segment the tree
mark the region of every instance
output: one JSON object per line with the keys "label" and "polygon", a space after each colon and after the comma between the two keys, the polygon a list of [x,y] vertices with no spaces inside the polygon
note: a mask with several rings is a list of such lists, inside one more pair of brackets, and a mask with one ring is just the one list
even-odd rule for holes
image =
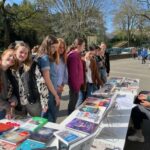
{"label": "tree", "polygon": [[133,12],[131,8],[131,7],[135,10],[137,10],[139,8],[137,3],[135,3],[135,0],[123,0],[123,1],[120,6],[118,11],[116,13],[114,19],[114,23],[117,28],[123,32],[127,34],[121,34],[126,36],[122,37],[125,39],[127,38],[128,44],[129,47],[131,41],[134,36],[135,28],[136,30],[138,20],[136,15]]}
{"label": "tree", "polygon": [[[85,36],[92,34],[98,34],[96,33],[101,32],[102,29],[105,30],[103,21],[102,14],[100,10],[100,5],[102,1],[103,0],[52,0],[54,1],[48,0],[45,3],[45,5],[42,2],[42,6],[44,6],[48,7],[48,9],[51,14],[52,22],[51,20],[52,25],[52,29],[57,35],[62,37],[66,39],[67,40],[69,44],[73,41],[75,37],[79,36],[85,38],[87,37]],[[41,1],[41,0],[39,1],[39,5]]]}
{"label": "tree", "polygon": [[135,12],[136,14],[145,18],[149,20],[150,22],[150,0],[137,0],[137,3],[138,1],[141,6],[141,12]]}

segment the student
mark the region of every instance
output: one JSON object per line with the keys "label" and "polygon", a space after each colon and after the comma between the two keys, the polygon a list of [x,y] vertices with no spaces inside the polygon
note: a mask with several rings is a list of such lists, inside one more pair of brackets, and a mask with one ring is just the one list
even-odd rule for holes
{"label": "student", "polygon": [[107,76],[108,78],[110,71],[110,65],[109,52],[107,52],[107,47],[105,43],[103,41],[100,46],[101,50],[102,50],[103,54],[102,54],[105,59],[105,64]]}
{"label": "student", "polygon": [[107,82],[107,77],[106,64],[105,66],[106,62],[106,58],[104,54],[104,52],[100,47],[97,52],[96,60],[97,64],[97,65],[99,72],[100,77],[104,84],[105,83]]}
{"label": "student", "polygon": [[86,70],[86,97],[88,97],[92,96],[92,94],[96,89],[97,91],[97,86],[100,87],[98,86],[103,85],[103,83],[101,79],[100,78],[97,66],[96,61],[93,56],[93,52],[92,51],[88,51],[85,56]]}
{"label": "student", "polygon": [[60,60],[59,59],[59,64],[57,66],[57,71],[58,75],[56,76],[58,76],[57,85],[57,92],[60,97],[61,97],[61,93],[62,95],[64,85],[68,83],[68,77],[67,64],[66,66],[67,60],[66,45],[64,40],[60,38],[58,38],[58,52]]}
{"label": "student", "polygon": [[30,48],[29,47],[26,43],[22,42],[15,45],[15,57],[17,62],[14,70],[12,70],[13,74],[17,81],[19,89],[20,102],[23,108],[24,111],[25,109],[25,114],[28,113],[32,116],[41,116],[42,112],[44,112],[47,110],[48,106],[48,90],[44,80],[42,76],[36,61],[32,61]]}
{"label": "student", "polygon": [[129,136],[128,135],[128,140],[133,141],[144,142],[144,137],[142,133],[141,127],[143,120],[143,119],[147,119],[150,120],[150,96],[149,96],[146,94],[141,94],[138,97],[139,102],[140,100],[140,105],[139,103],[136,107],[135,106],[132,110],[131,116],[133,123],[135,131],[135,133],[133,135]]}
{"label": "student", "polygon": [[38,55],[38,62],[42,72],[42,74],[45,80],[45,82],[47,86],[49,91],[48,110],[45,115],[46,118],[48,118],[48,121],[52,122],[56,122],[58,108],[60,104],[60,99],[57,93],[57,80],[58,82],[57,73],[57,66],[56,66],[59,62],[59,57],[57,49],[58,49],[58,41],[54,36],[50,35],[49,35],[45,37],[42,43],[39,48]]}
{"label": "student", "polygon": [[70,114],[74,111],[77,101],[79,97],[79,93],[81,86],[84,82],[84,78],[83,65],[81,58],[81,52],[84,50],[85,44],[84,40],[80,38],[77,38],[74,42],[72,50],[68,53],[67,65],[68,69],[68,77],[69,93],[69,99],[68,110],[68,114]]}
{"label": "student", "polygon": [[8,72],[7,72],[10,68],[11,67],[15,64],[14,53],[15,52],[11,49],[8,49],[4,51],[1,56],[0,65],[0,119],[7,118],[7,119],[11,119],[13,116],[13,109],[17,104],[17,100],[15,96],[13,94],[13,90],[14,90],[11,82],[8,77]]}

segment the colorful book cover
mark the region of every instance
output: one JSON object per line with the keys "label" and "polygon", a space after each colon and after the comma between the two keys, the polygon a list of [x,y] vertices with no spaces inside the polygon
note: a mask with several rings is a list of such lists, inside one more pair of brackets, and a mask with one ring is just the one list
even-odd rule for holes
{"label": "colorful book cover", "polygon": [[31,131],[36,131],[45,125],[48,121],[47,119],[39,117],[32,117],[34,118],[30,118],[25,124],[20,127],[20,128],[25,129]]}
{"label": "colorful book cover", "polygon": [[99,119],[98,118],[99,116],[97,114],[86,112],[79,111],[76,117],[79,118],[85,119],[86,120],[87,119],[88,121],[92,120],[90,121],[94,122]]}
{"label": "colorful book cover", "polygon": [[0,141],[2,141],[10,143],[14,145],[16,145],[28,138],[30,134],[28,131],[23,130],[19,129],[19,130],[7,132],[2,134],[0,137]]}
{"label": "colorful book cover", "polygon": [[99,108],[95,107],[83,106],[78,110],[85,112],[95,113],[95,114],[99,113]]}
{"label": "colorful book cover", "polygon": [[66,127],[76,130],[89,134],[93,133],[96,129],[98,125],[94,123],[87,121],[76,118],[73,119],[73,120],[66,125]]}
{"label": "colorful book cover", "polygon": [[35,132],[31,132],[30,135],[29,139],[34,139],[32,140],[40,141],[46,143],[47,143],[52,139],[53,135],[54,132],[58,130],[55,129],[46,127],[42,127],[42,128]]}
{"label": "colorful book cover", "polygon": [[6,123],[0,123],[0,134],[2,134],[2,133],[12,129],[15,128],[11,125]]}
{"label": "colorful book cover", "polygon": [[67,145],[69,145],[81,139],[81,137],[74,133],[70,131],[66,130],[62,131],[58,131],[53,134],[56,136],[56,137]]}
{"label": "colorful book cover", "polygon": [[16,150],[17,146],[9,143],[8,142],[0,141],[0,150]]}
{"label": "colorful book cover", "polygon": [[16,150],[31,150],[35,149],[42,148],[46,147],[46,144],[42,142],[37,141],[29,139],[25,140]]}

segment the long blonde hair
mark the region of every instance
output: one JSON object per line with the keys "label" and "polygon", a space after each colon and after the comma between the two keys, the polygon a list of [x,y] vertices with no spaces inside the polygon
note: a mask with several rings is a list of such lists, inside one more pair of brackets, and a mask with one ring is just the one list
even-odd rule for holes
{"label": "long blonde hair", "polygon": [[64,51],[62,55],[63,55],[63,59],[65,64],[67,63],[67,53],[66,49],[67,49],[65,41],[61,38],[56,39],[58,40],[58,51],[60,47],[63,43],[64,49]]}
{"label": "long blonde hair", "polygon": [[[14,51],[15,50],[16,52],[19,47],[23,47],[27,49],[28,49],[28,55],[27,59],[23,62],[23,67],[25,71],[28,71],[30,69],[32,62],[32,58],[30,48],[26,43],[23,42],[16,44]],[[16,69],[16,71],[19,67],[19,62],[20,61],[16,60],[17,62],[14,69]]]}
{"label": "long blonde hair", "polygon": [[55,36],[49,35],[45,37],[42,43],[39,48],[38,54],[39,56],[43,54],[47,54],[48,55],[50,60],[53,61],[55,61],[57,65],[59,62],[59,57],[58,50],[57,48],[54,54],[52,54],[51,46],[54,44],[57,44],[58,42],[57,38],[53,37]]}

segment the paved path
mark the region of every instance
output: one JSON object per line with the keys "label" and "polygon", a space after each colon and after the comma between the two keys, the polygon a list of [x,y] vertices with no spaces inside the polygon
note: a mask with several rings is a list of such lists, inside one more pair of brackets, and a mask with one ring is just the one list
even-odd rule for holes
{"label": "paved path", "polygon": [[[115,60],[111,61],[110,66],[111,64],[111,69],[110,76],[121,76],[140,79],[140,89],[138,90],[150,90],[150,71],[149,64],[148,60],[146,64],[141,64],[141,60],[136,60],[129,58],[131,59],[125,59]],[[150,150],[150,121],[144,121],[143,127],[143,131],[146,138],[145,143],[143,144],[136,142],[131,142],[127,141],[126,143],[125,150]],[[57,122],[61,122],[63,120],[67,117],[67,113],[68,97],[68,87],[66,86],[63,93],[60,109],[59,115],[57,121]]]}

